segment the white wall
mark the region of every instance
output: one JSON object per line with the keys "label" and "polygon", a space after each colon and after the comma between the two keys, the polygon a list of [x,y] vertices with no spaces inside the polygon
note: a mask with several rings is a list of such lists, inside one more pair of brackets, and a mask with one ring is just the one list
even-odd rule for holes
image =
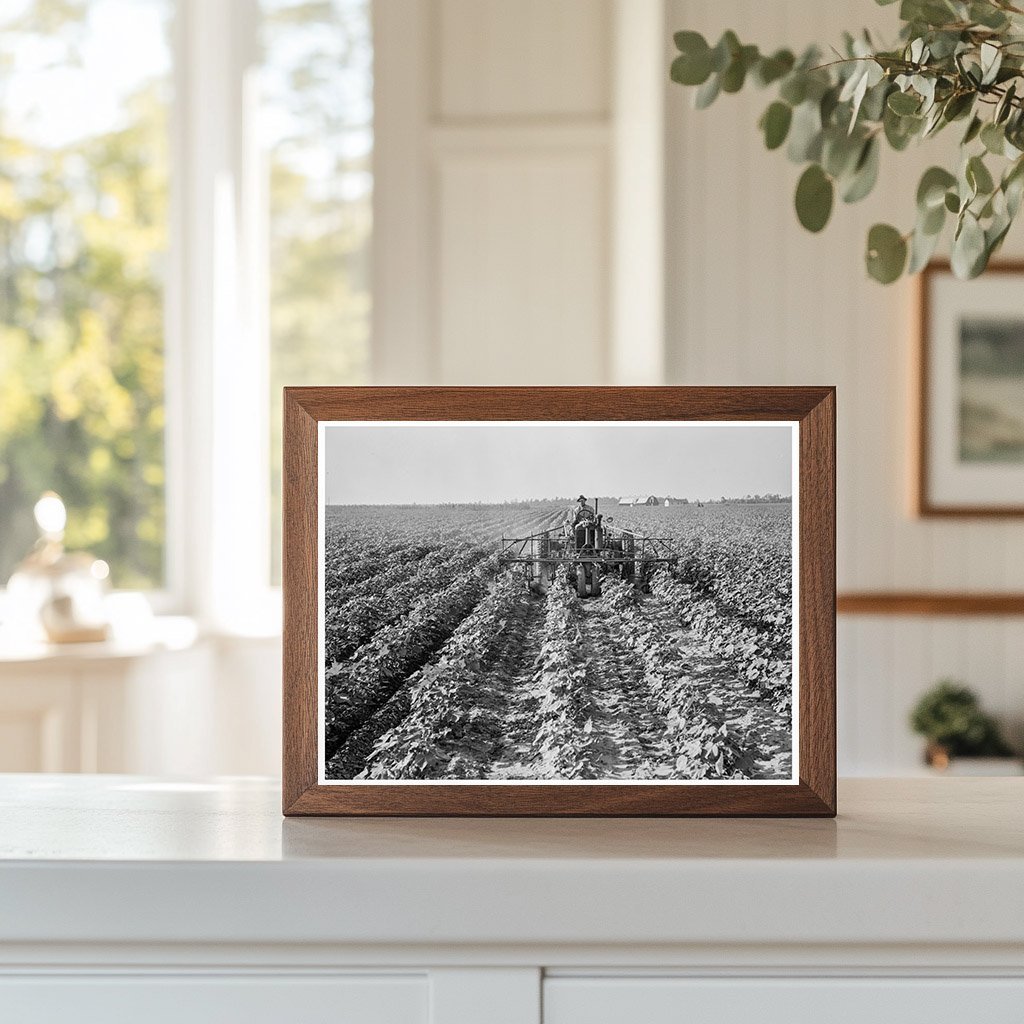
{"label": "white wall", "polygon": [[[1024,523],[1018,521],[921,521],[909,514],[910,455],[912,283],[905,281],[885,289],[866,278],[861,257],[868,226],[883,219],[910,228],[917,180],[923,168],[943,157],[952,141],[941,138],[902,154],[884,152],[879,191],[855,207],[839,204],[827,229],[814,237],[796,222],[791,196],[801,169],[763,148],[755,122],[771,97],[758,89],[719,98],[708,111],[692,110],[692,90],[667,86],[667,358],[669,382],[692,384],[834,384],[838,387],[839,590],[1024,590]],[[841,618],[839,623],[840,767],[844,773],[896,773],[914,766],[920,747],[905,727],[908,710],[921,691],[944,674],[966,679],[1019,733],[1024,715],[1024,619]],[[716,40],[725,27],[765,48],[836,42],[842,29],[884,26],[877,38],[894,38],[895,8],[880,9],[868,0],[776,0],[771,4],[748,0],[668,0],[669,29],[693,28]],[[1020,255],[1024,247],[1019,229],[1008,239],[1006,254]]]}

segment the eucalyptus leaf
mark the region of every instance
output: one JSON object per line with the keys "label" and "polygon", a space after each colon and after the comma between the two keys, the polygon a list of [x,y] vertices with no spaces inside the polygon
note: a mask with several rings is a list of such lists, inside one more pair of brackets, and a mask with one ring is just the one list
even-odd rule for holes
{"label": "eucalyptus leaf", "polygon": [[888,224],[875,224],[869,231],[867,241],[866,265],[869,275],[875,280],[883,284],[888,284],[898,279],[902,274],[907,261],[907,242],[897,229]]}
{"label": "eucalyptus leaf", "polygon": [[822,126],[818,104],[812,101],[806,101],[794,110],[788,138],[787,155],[792,162],[803,162],[817,159],[821,156],[822,142]]}
{"label": "eucalyptus leaf", "polygon": [[773,150],[779,148],[784,142],[789,131],[793,112],[790,106],[780,101],[774,101],[766,110],[762,116],[760,124],[764,133],[766,149]]}
{"label": "eucalyptus leaf", "polygon": [[840,102],[849,102],[853,105],[848,130],[852,132],[856,123],[861,105],[869,89],[880,82],[884,74],[882,68],[872,59],[863,59],[846,82],[839,96]]}
{"label": "eucalyptus leaf", "polygon": [[957,17],[957,12],[941,0],[902,0],[900,16],[905,20],[922,22],[927,25],[942,25],[953,20]]}
{"label": "eucalyptus leaf", "polygon": [[684,54],[677,57],[673,60],[670,69],[670,76],[673,81],[685,85],[699,85],[704,83],[711,73],[710,53],[706,49],[703,54],[698,56]]}
{"label": "eucalyptus leaf", "polygon": [[732,63],[735,55],[740,51],[741,45],[737,36],[732,30],[728,30],[723,33],[711,54],[711,70],[720,74],[726,70]]}
{"label": "eucalyptus leaf", "polygon": [[673,41],[676,48],[680,53],[686,54],[698,51],[709,52],[710,48],[705,38],[701,33],[690,30],[676,31],[673,35]]}
{"label": "eucalyptus leaf", "polygon": [[731,63],[721,74],[721,88],[724,93],[737,93],[743,87],[747,73],[759,57],[756,47],[748,47],[744,46],[735,54]]}
{"label": "eucalyptus leaf", "polygon": [[961,142],[961,146],[966,146],[978,136],[983,126],[982,120],[975,115],[970,122]]}
{"label": "eucalyptus leaf", "polygon": [[957,193],[960,199],[959,212],[962,212],[977,197],[977,186],[975,177],[967,175],[968,161],[965,160],[959,170],[957,178]]}
{"label": "eucalyptus leaf", "polygon": [[991,42],[987,41],[981,44],[979,53],[982,72],[981,84],[985,86],[993,84],[995,81],[1002,63],[1002,49]]}
{"label": "eucalyptus leaf", "polygon": [[1020,209],[1022,197],[1024,199],[1024,177],[1019,177],[1003,187],[1007,203],[1007,212],[1011,222],[1017,215]]}
{"label": "eucalyptus leaf", "polygon": [[961,44],[960,33],[954,30],[944,30],[931,33],[929,41],[929,46],[933,60],[937,59],[944,60],[950,58],[957,50]]}
{"label": "eucalyptus leaf", "polygon": [[925,120],[925,130],[921,133],[923,138],[926,138],[942,126],[943,115],[941,106],[937,105],[933,107],[931,112]]}
{"label": "eucalyptus leaf", "polygon": [[853,137],[842,132],[837,126],[822,133],[821,164],[828,175],[838,179],[853,170],[861,155],[865,141],[863,136]]}
{"label": "eucalyptus leaf", "polygon": [[795,58],[792,52],[782,48],[769,56],[762,57],[753,70],[753,78],[760,86],[765,87],[782,78],[790,72],[795,64]]}
{"label": "eucalyptus leaf", "polygon": [[954,238],[951,255],[951,267],[957,277],[965,280],[976,276],[983,268],[986,255],[986,243],[985,234],[978,220],[968,211],[963,214],[960,226]]}
{"label": "eucalyptus leaf", "polygon": [[1005,144],[1005,133],[1002,127],[996,123],[988,122],[982,128],[980,134],[980,139],[988,152],[994,155],[1003,155]]}
{"label": "eucalyptus leaf", "polygon": [[972,186],[977,194],[987,195],[993,191],[994,183],[991,175],[980,156],[973,156],[968,161],[966,171],[967,180]]}
{"label": "eucalyptus leaf", "polygon": [[939,235],[944,227],[947,211],[945,202],[918,212],[917,230],[927,235]]}
{"label": "eucalyptus leaf", "polygon": [[698,109],[705,109],[711,105],[720,93],[720,77],[717,73],[713,73],[705,83],[699,87],[695,94],[694,101],[694,106]]}
{"label": "eucalyptus leaf", "polygon": [[947,123],[964,117],[970,113],[974,105],[976,98],[973,93],[961,93],[950,96],[943,106],[943,118]]}
{"label": "eucalyptus leaf", "polygon": [[946,192],[951,187],[956,184],[957,180],[955,176],[943,168],[936,166],[932,166],[925,171],[920,180],[917,191],[916,199],[919,210],[926,212],[933,208],[944,204]]}
{"label": "eucalyptus leaf", "polygon": [[971,21],[990,29],[999,30],[1006,27],[1008,20],[1005,14],[987,2],[975,2],[970,4],[968,15]]}
{"label": "eucalyptus leaf", "polygon": [[918,273],[929,263],[936,249],[942,232],[928,233],[917,227],[912,235],[911,240],[907,272],[913,274]]}
{"label": "eucalyptus leaf", "polygon": [[833,87],[826,92],[819,102],[819,109],[821,121],[823,125],[833,121],[838,122],[842,115],[838,110],[840,89]]}
{"label": "eucalyptus leaf", "polygon": [[915,74],[911,79],[912,86],[915,90],[923,99],[923,104],[922,111],[927,112],[931,109],[935,101],[935,96],[936,84],[935,79],[919,74]]}
{"label": "eucalyptus leaf", "polygon": [[798,182],[795,197],[795,205],[798,218],[804,228],[812,232],[817,232],[823,229],[830,218],[834,195],[834,188],[831,180],[819,165],[813,163],[805,169]]}
{"label": "eucalyptus leaf", "polygon": [[920,98],[910,93],[895,91],[888,98],[888,106],[893,113],[901,116],[914,114],[920,109]]}
{"label": "eucalyptus leaf", "polygon": [[883,77],[875,84],[869,87],[862,103],[859,115],[860,123],[881,121],[885,110],[887,98],[893,90],[893,84]]}
{"label": "eucalyptus leaf", "polygon": [[1011,82],[1007,87],[997,105],[993,118],[996,123],[1000,124],[1007,120],[1013,109],[1013,102],[1016,96],[1016,82]]}
{"label": "eucalyptus leaf", "polygon": [[847,203],[855,203],[866,197],[874,187],[877,181],[879,169],[879,152],[880,148],[877,137],[871,137],[863,146],[861,154],[853,173],[849,180],[844,186],[842,193],[842,200]]}
{"label": "eucalyptus leaf", "polygon": [[978,219],[982,221],[992,218],[995,214],[995,206],[994,202],[995,194],[988,196],[980,209],[975,209],[974,212]]}
{"label": "eucalyptus leaf", "polygon": [[787,76],[781,84],[779,94],[781,99],[794,107],[804,102],[807,97],[807,74],[801,71],[796,71]]}
{"label": "eucalyptus leaf", "polygon": [[923,118],[917,117],[900,117],[887,108],[883,116],[883,127],[886,140],[895,151],[902,151],[920,130],[923,124]]}

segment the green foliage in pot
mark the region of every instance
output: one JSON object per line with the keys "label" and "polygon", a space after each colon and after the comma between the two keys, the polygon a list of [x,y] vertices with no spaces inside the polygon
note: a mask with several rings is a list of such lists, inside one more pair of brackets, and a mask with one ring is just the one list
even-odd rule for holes
{"label": "green foliage in pot", "polygon": [[943,680],[923,695],[911,714],[910,723],[915,732],[927,738],[930,742],[952,756],[1008,756],[1014,753],[1003,738],[994,719],[980,708],[977,696],[968,688],[949,680]]}
{"label": "green foliage in pot", "polygon": [[[1024,197],[1024,9],[1007,0],[901,0],[899,44],[879,47],[865,30],[858,39],[846,32],[840,47],[827,56],[815,46],[798,56],[786,48],[767,55],[727,30],[713,47],[698,33],[684,30],[674,35],[679,54],[671,65],[671,78],[679,84],[696,87],[696,107],[707,108],[722,93],[736,93],[748,83],[775,91],[758,124],[768,150],[785,147],[789,160],[806,166],[796,187],[795,204],[799,222],[810,232],[822,231],[830,218],[836,197],[849,204],[865,198],[877,183],[882,144],[901,152],[913,141],[933,136],[955,124],[962,133],[959,166],[928,168],[918,186],[913,227],[906,231],[878,223],[868,233],[865,260],[869,275],[884,285],[922,269],[933,255],[948,221],[954,227],[950,262],[959,278],[976,278],[1001,245]],[[883,7],[897,0],[875,0]]]}

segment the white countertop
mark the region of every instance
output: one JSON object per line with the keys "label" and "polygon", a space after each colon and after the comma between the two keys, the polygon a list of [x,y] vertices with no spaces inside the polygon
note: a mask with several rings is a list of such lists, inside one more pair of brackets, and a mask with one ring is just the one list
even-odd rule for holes
{"label": "white countertop", "polygon": [[123,776],[0,776],[0,942],[305,942],[436,947],[524,944],[915,943],[1024,947],[1024,780],[959,778],[842,781],[837,820],[542,819],[282,819],[277,784],[244,778],[182,783]]}

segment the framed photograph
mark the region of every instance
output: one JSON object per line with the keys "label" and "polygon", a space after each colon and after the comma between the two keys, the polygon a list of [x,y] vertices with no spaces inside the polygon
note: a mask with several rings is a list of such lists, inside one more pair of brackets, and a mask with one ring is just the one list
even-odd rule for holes
{"label": "framed photograph", "polygon": [[917,484],[916,505],[920,516],[1024,516],[1024,303],[1024,263],[992,263],[982,277],[968,281],[957,280],[946,263],[934,263],[921,274],[919,299]]}
{"label": "framed photograph", "polygon": [[366,388],[286,388],[284,407],[284,810],[285,814],[522,816],[835,815],[835,396],[832,388]]}

